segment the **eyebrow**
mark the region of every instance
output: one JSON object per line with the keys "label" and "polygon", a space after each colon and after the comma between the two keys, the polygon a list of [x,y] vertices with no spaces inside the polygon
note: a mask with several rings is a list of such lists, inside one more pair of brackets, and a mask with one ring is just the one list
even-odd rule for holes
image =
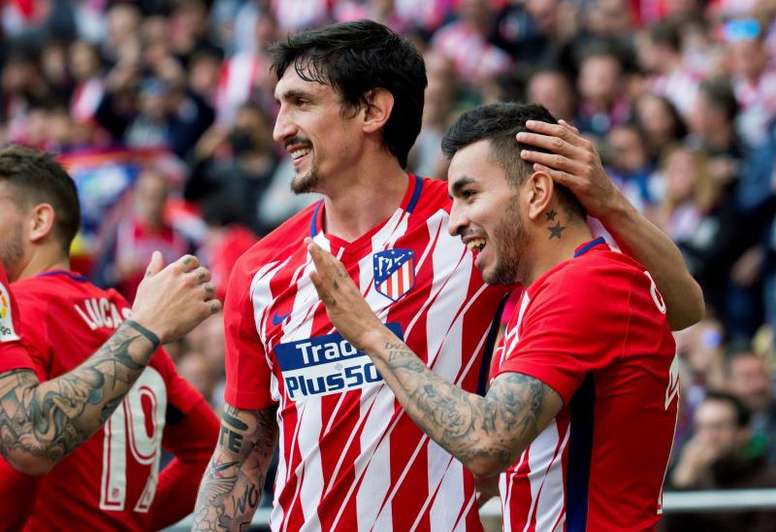
{"label": "eyebrow", "polygon": [[274,98],[277,103],[279,103],[283,100],[287,100],[297,98],[301,98],[312,99],[313,97],[312,93],[304,91],[297,89],[290,89]]}
{"label": "eyebrow", "polygon": [[458,179],[452,184],[452,195],[448,195],[452,198],[461,194],[461,190],[466,186],[475,182],[477,182],[475,178],[467,176],[463,176]]}

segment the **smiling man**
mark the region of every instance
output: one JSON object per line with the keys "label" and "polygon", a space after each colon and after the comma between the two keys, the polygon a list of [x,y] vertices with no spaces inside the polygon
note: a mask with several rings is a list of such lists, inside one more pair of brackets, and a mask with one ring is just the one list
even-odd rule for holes
{"label": "smiling man", "polygon": [[571,192],[553,181],[550,168],[525,163],[515,136],[527,130],[527,121],[556,122],[543,107],[496,103],[465,113],[447,133],[442,147],[451,159],[448,187],[453,200],[448,227],[451,235],[459,235],[475,255],[475,264],[489,284],[520,283],[526,288],[517,313],[511,318],[494,360],[489,390],[484,397],[463,390],[438,375],[374,315],[338,261],[308,239],[308,247],[317,269],[310,275],[335,329],[370,358],[404,409],[425,433],[481,478],[500,474],[505,530],[640,530],[654,528],[659,518],[662,485],[673,437],[677,411],[675,347],[666,315],[666,307],[649,272],[638,262],[609,248],[602,239],[593,239],[583,208]]}

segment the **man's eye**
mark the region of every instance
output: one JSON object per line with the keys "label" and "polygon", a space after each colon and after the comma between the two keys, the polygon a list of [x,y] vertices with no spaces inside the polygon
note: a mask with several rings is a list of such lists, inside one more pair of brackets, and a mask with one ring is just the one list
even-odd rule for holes
{"label": "man's eye", "polygon": [[461,195],[463,199],[468,200],[472,198],[475,194],[475,192],[471,190],[465,190],[463,191],[462,191]]}

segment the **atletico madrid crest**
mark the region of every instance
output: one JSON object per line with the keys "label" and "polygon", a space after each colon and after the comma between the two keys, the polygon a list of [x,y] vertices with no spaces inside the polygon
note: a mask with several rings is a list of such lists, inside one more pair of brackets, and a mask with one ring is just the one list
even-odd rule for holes
{"label": "atletico madrid crest", "polygon": [[414,287],[415,281],[414,251],[407,249],[391,249],[373,254],[374,279],[376,291],[395,302]]}

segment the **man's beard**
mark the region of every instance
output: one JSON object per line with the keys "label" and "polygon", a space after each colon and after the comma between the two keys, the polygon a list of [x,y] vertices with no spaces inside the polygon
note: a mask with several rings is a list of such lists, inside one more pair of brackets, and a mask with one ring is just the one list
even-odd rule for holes
{"label": "man's beard", "polygon": [[15,265],[19,263],[24,255],[22,233],[22,225],[20,221],[16,226],[12,227],[7,237],[0,239],[0,260],[8,273],[13,270]]}
{"label": "man's beard", "polygon": [[498,225],[494,230],[494,244],[496,248],[496,263],[494,272],[483,277],[488,284],[513,284],[519,280],[522,254],[526,251],[527,235],[519,210],[516,194],[510,202]]}
{"label": "man's beard", "polygon": [[305,174],[296,174],[291,181],[291,190],[296,194],[300,194],[312,192],[319,182],[320,179],[314,166]]}

